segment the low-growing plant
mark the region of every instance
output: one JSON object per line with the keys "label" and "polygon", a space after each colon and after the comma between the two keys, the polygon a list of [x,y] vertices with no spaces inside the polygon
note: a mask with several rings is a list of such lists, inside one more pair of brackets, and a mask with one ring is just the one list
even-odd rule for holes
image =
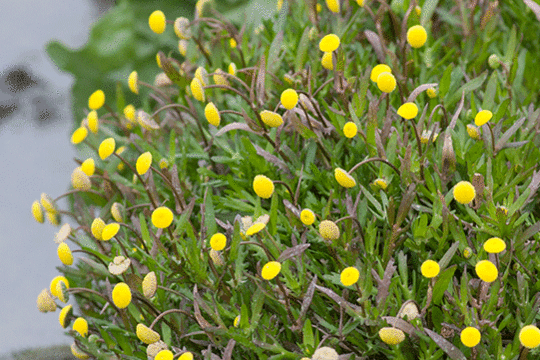
{"label": "low-growing plant", "polygon": [[[112,102],[101,90],[89,89],[88,114],[71,138],[82,154],[71,180],[73,189],[53,200],[45,194],[31,206],[36,221],[62,225],[56,237],[61,274],[37,297],[40,311],[60,311],[59,324],[75,339],[71,349],[76,358],[116,359],[408,359],[533,359],[539,356],[540,330],[535,326],[540,304],[538,246],[540,226],[539,175],[540,109],[535,108],[539,82],[528,75],[539,72],[527,49],[537,49],[536,39],[524,42],[515,15],[531,26],[527,6],[540,15],[535,4],[487,2],[440,4],[436,1],[398,1],[278,0],[276,13],[255,27],[227,22],[209,0],[198,1],[194,19],[166,20],[175,13],[148,12],[149,27],[158,35],[174,32],[178,37],[178,51],[158,52],[153,85],[134,68]],[[69,195],[72,208],[61,211],[55,201]],[[125,104],[125,89],[136,95],[137,103]]]}

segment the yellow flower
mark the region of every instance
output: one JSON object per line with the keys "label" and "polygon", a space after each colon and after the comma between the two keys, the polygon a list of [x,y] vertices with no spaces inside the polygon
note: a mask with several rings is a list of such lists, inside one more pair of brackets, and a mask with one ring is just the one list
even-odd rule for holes
{"label": "yellow flower", "polygon": [[470,247],[466,247],[463,251],[463,257],[467,259],[469,259],[472,255],[473,253],[471,248]]}
{"label": "yellow flower", "polygon": [[136,110],[134,106],[131,104],[128,105],[123,109],[124,115],[130,122],[134,122],[136,120],[135,118],[135,114]]}
{"label": "yellow flower", "polygon": [[225,85],[225,86],[229,85],[229,83],[225,75],[224,76],[225,72],[219,68],[215,70],[213,77],[215,84],[220,85]]}
{"label": "yellow flower", "polygon": [[317,13],[320,13],[322,10],[322,5],[318,3],[316,5],[316,9]]}
{"label": "yellow flower", "polygon": [[155,10],[149,17],[149,25],[152,31],[158,34],[162,34],[165,30],[166,26],[166,18],[163,12],[159,10]]}
{"label": "yellow flower", "polygon": [[246,230],[246,236],[250,236],[255,234],[259,232],[265,228],[266,226],[266,224],[261,222],[257,222],[252,225]]}
{"label": "yellow flower", "polygon": [[519,334],[519,338],[521,345],[525,347],[530,349],[538,347],[540,344],[540,330],[536,326],[532,325],[527,325],[521,329]]}
{"label": "yellow flower", "polygon": [[180,360],[193,360],[193,354],[190,352],[185,352],[177,359]]}
{"label": "yellow flower", "polygon": [[49,312],[54,312],[56,309],[56,305],[51,295],[47,289],[43,289],[40,293],[37,298],[37,306],[39,311],[44,313]]}
{"label": "yellow flower", "polygon": [[48,212],[54,212],[56,211],[56,207],[53,200],[50,197],[50,196],[45,193],[42,193],[40,198],[40,202],[43,208]]}
{"label": "yellow flower", "polygon": [[274,185],[271,179],[263,175],[256,175],[253,181],[253,188],[255,192],[259,197],[264,198],[266,199],[271,197],[274,191]]}
{"label": "yellow flower", "polygon": [[319,47],[321,51],[326,52],[330,52],[334,51],[339,47],[340,43],[340,39],[337,35],[333,34],[328,34],[322,38],[319,44]]}
{"label": "yellow flower", "polygon": [[86,173],[80,168],[82,167],[76,167],[72,173],[71,177],[71,181],[73,188],[79,190],[83,191],[87,191],[91,189],[91,183],[90,179]]}
{"label": "yellow flower", "polygon": [[112,223],[107,225],[103,228],[103,230],[101,236],[102,236],[102,240],[107,241],[114,237],[118,232],[121,226],[117,223]]}
{"label": "yellow flower", "polygon": [[278,0],[277,3],[276,7],[278,12],[282,10],[281,9],[283,5],[283,0]]}
{"label": "yellow flower", "polygon": [[333,12],[334,13],[339,13],[340,9],[340,5],[339,0],[326,0],[326,4],[329,10]]}
{"label": "yellow flower", "polygon": [[71,347],[71,351],[74,356],[79,359],[89,359],[90,357],[90,356],[83,352],[77,347],[76,343],[72,343],[70,349]]}
{"label": "yellow flower", "polygon": [[343,128],[344,135],[348,138],[352,138],[357,134],[358,130],[357,126],[354,122],[350,121],[346,123]]}
{"label": "yellow flower", "polygon": [[229,43],[231,48],[234,49],[237,47],[237,42],[234,38],[230,38]]}
{"label": "yellow flower", "polygon": [[82,142],[87,136],[88,134],[88,130],[83,126],[82,126],[77,129],[76,129],[72,135],[71,139],[71,143],[74,144],[78,144]]}
{"label": "yellow flower", "polygon": [[282,116],[277,113],[271,111],[265,110],[263,110],[260,114],[262,120],[267,126],[272,127],[279,127],[283,122]]}
{"label": "yellow flower", "polygon": [[433,87],[431,87],[427,89],[426,92],[429,98],[435,98],[437,96],[437,92],[435,88]]}
{"label": "yellow flower", "polygon": [[396,345],[400,343],[405,339],[405,335],[402,330],[391,327],[384,327],[379,330],[379,335],[382,341],[389,345]]}
{"label": "yellow flower", "polygon": [[59,244],[57,251],[58,256],[60,260],[63,264],[68,266],[73,264],[73,256],[71,251],[68,245],[64,242],[63,242]]}
{"label": "yellow flower", "polygon": [[123,215],[124,209],[123,205],[117,202],[116,202],[112,204],[111,209],[111,214],[115,221],[119,222],[123,222]]}
{"label": "yellow flower", "polygon": [[207,85],[208,81],[208,74],[206,70],[202,67],[198,67],[195,72],[194,77],[198,79],[202,85],[203,87]]}
{"label": "yellow flower", "polygon": [[411,102],[407,102],[400,106],[397,111],[397,114],[403,118],[408,120],[413,118],[417,116],[418,112],[418,108],[415,104]]}
{"label": "yellow flower", "polygon": [[185,57],[187,53],[187,50],[188,44],[187,40],[179,40],[178,45],[178,49],[180,54]]}
{"label": "yellow flower", "polygon": [[55,226],[59,226],[60,218],[57,212],[55,211],[47,211],[46,214],[47,219],[51,224]]}
{"label": "yellow flower", "polygon": [[383,92],[388,93],[392,92],[396,87],[396,80],[395,78],[391,73],[387,72],[382,72],[377,78],[377,85],[379,89]]}
{"label": "yellow flower", "polygon": [[152,224],[158,228],[166,228],[171,225],[171,224],[173,220],[173,214],[171,210],[167,207],[163,206],[155,209],[152,214],[151,217]]}
{"label": "yellow flower", "polygon": [[145,152],[138,157],[136,164],[136,169],[139,175],[144,175],[149,169],[151,165],[152,161],[152,154],[149,152]]}
{"label": "yellow flower", "polygon": [[156,275],[154,271],[147,273],[142,282],[142,287],[144,296],[147,298],[151,298],[154,296],[157,289],[157,279]]}
{"label": "yellow flower", "polygon": [[88,103],[88,107],[92,110],[97,110],[103,106],[105,101],[105,95],[103,91],[102,90],[98,90],[91,94],[89,98]]}
{"label": "yellow flower", "polygon": [[39,201],[38,202],[37,200],[32,203],[31,211],[34,218],[38,223],[43,223],[44,221],[43,211]]}
{"label": "yellow flower", "polygon": [[112,292],[112,298],[113,302],[118,308],[122,309],[127,307],[131,302],[132,296],[131,291],[129,287],[126,283],[121,282],[121,283],[116,284]]}
{"label": "yellow flower", "polygon": [[421,16],[421,7],[417,5],[415,8],[416,15],[419,17]]}
{"label": "yellow flower", "polygon": [[340,359],[338,354],[333,348],[324,346],[326,347],[321,347],[315,351],[313,355],[311,360],[336,360]]}
{"label": "yellow flower", "polygon": [[69,290],[69,281],[63,276],[57,276],[51,281],[50,286],[50,293],[54,296],[58,298],[60,297],[57,286],[60,282],[63,282],[67,289],[68,288]]}
{"label": "yellow flower", "polygon": [[293,89],[290,88],[282,92],[281,97],[280,99],[282,104],[286,109],[290,110],[294,108],[297,105],[298,101],[298,93]]}
{"label": "yellow flower", "polygon": [[136,94],[140,93],[139,92],[138,81],[138,75],[137,71],[132,71],[129,76],[128,79],[128,86],[131,91]]}
{"label": "yellow flower", "polygon": [[173,357],[173,353],[169,350],[162,350],[155,356],[154,360],[172,360],[174,356]]}
{"label": "yellow flower", "polygon": [[193,78],[190,85],[190,89],[192,94],[195,99],[201,102],[205,102],[205,95],[204,91],[203,86],[199,79],[195,78]]}
{"label": "yellow flower", "polygon": [[328,70],[333,70],[333,52],[325,52],[322,57],[321,59],[321,63],[324,68]]}
{"label": "yellow flower", "polygon": [[220,116],[219,112],[217,108],[212,101],[206,105],[205,110],[205,117],[208,122],[213,125],[217,127],[220,123]]}
{"label": "yellow flower", "polygon": [[149,114],[142,110],[138,110],[140,111],[137,111],[136,116],[137,121],[141,126],[142,127],[147,130],[156,130],[160,128],[159,124],[152,118],[151,118]]}
{"label": "yellow flower", "polygon": [[418,48],[422,47],[425,43],[427,39],[427,33],[425,29],[425,28],[420,25],[415,25],[408,29],[407,34],[407,42],[414,48]]}
{"label": "yellow flower", "polygon": [[216,233],[211,237],[210,241],[210,245],[212,249],[216,251],[220,251],[224,249],[226,245],[227,241],[226,237],[224,234],[220,233]]}
{"label": "yellow flower", "polygon": [[156,55],[156,62],[159,68],[162,68],[161,60],[158,52]]}
{"label": "yellow flower", "polygon": [[174,31],[177,36],[181,39],[183,40],[187,40],[191,38],[191,32],[189,28],[190,23],[189,19],[188,19],[184,17],[180,17],[175,20],[174,25]]}
{"label": "yellow flower", "polygon": [[93,159],[94,158],[87,158],[81,165],[81,169],[87,176],[91,176],[94,174],[95,170],[95,163]]}
{"label": "yellow flower", "polygon": [[358,280],[360,275],[358,270],[354,267],[347,267],[341,272],[340,279],[341,283],[345,286],[349,286],[355,284]]}
{"label": "yellow flower", "polygon": [[213,249],[210,249],[209,253],[210,257],[211,258],[215,265],[220,266],[224,265],[224,262],[222,257],[220,253],[220,251],[217,251]]}
{"label": "yellow flower", "polygon": [[72,305],[67,305],[60,311],[59,318],[59,322],[63,329],[67,327],[66,319],[70,317],[72,313],[72,309],[73,309]]}
{"label": "yellow flower", "polygon": [[466,327],[466,328],[462,330],[460,335],[461,341],[465,346],[469,347],[473,347],[477,345],[479,343],[481,339],[481,335],[479,330],[473,327]]}
{"label": "yellow flower", "polygon": [[156,342],[160,340],[160,336],[159,334],[143,324],[139,323],[136,327],[136,334],[139,339],[140,340],[146,344],[151,344]]}
{"label": "yellow flower", "polygon": [[489,253],[499,253],[505,250],[506,246],[505,242],[501,239],[497,237],[495,237],[488,239],[484,244],[484,250]]}
{"label": "yellow flower", "polygon": [[100,218],[99,217],[94,219],[91,225],[91,231],[93,236],[98,240],[103,240],[102,235],[104,229],[106,225],[104,221]]}
{"label": "yellow flower", "polygon": [[477,263],[475,267],[475,270],[479,278],[485,282],[489,282],[488,283],[492,282],[496,280],[498,276],[498,271],[495,265],[491,262],[487,260],[482,260]]}
{"label": "yellow flower", "polygon": [[164,169],[169,167],[169,163],[167,159],[163,158],[161,159],[160,160],[158,164],[160,168],[160,169]]}
{"label": "yellow flower", "polygon": [[107,158],[114,152],[115,148],[115,142],[114,138],[111,137],[106,139],[102,141],[99,147],[98,152],[101,159],[104,160]]}
{"label": "yellow flower", "polygon": [[386,189],[388,185],[386,181],[386,180],[379,178],[373,182],[374,185],[380,189],[385,190],[387,190]]}
{"label": "yellow flower", "polygon": [[493,115],[491,111],[487,110],[483,110],[479,112],[478,112],[476,116],[475,117],[475,125],[477,126],[481,126],[485,124],[491,119]]}
{"label": "yellow flower", "polygon": [[370,76],[371,81],[375,82],[376,84],[379,75],[384,72],[386,72],[391,73],[391,69],[388,65],[384,64],[378,64],[380,65],[376,65],[371,71]]}
{"label": "yellow flower", "polygon": [[440,267],[438,263],[432,260],[425,260],[421,266],[421,272],[423,276],[427,278],[431,278],[435,277],[439,274],[440,270]]}
{"label": "yellow flower", "polygon": [[300,218],[302,222],[304,225],[308,226],[313,224],[315,220],[315,216],[314,212],[310,209],[303,209],[300,214]]}
{"label": "yellow flower", "polygon": [[237,315],[234,320],[233,322],[233,326],[236,327],[238,327],[240,325],[241,315]]}
{"label": "yellow flower", "polygon": [[[432,130],[424,130],[421,135],[420,138],[422,144],[426,144],[428,143],[430,138],[432,138],[432,142],[435,142],[438,137],[438,135],[440,134],[436,133],[434,135]],[[433,133],[433,138],[432,136]]]}
{"label": "yellow flower", "polygon": [[231,62],[228,67],[228,73],[231,75],[235,76],[237,72],[237,68],[235,63],[233,62]]}
{"label": "yellow flower", "polygon": [[275,261],[270,261],[264,265],[261,271],[261,277],[266,280],[271,280],[277,276],[280,273],[281,269],[281,265],[279,262]]}
{"label": "yellow flower", "polygon": [[98,132],[99,126],[99,122],[97,112],[96,110],[92,110],[87,116],[88,127],[92,133],[96,134]]}
{"label": "yellow flower", "polygon": [[354,178],[343,169],[339,168],[336,168],[334,172],[335,178],[340,185],[346,188],[351,188],[355,186],[356,182]]}
{"label": "yellow flower", "polygon": [[79,317],[74,321],[73,326],[73,330],[74,330],[79,333],[82,337],[86,337],[88,333],[88,325],[87,321],[83,318],[82,317]]}
{"label": "yellow flower", "polygon": [[480,139],[480,137],[479,128],[471,124],[468,124],[466,128],[468,134],[471,138],[476,140]]}
{"label": "yellow flower", "polygon": [[455,200],[462,204],[468,204],[474,199],[476,194],[474,186],[470,182],[466,181],[461,181],[455,185],[453,191],[453,195]]}
{"label": "yellow flower", "polygon": [[361,7],[364,7],[364,0],[356,0],[357,4]]}
{"label": "yellow flower", "polygon": [[338,227],[333,221],[327,220],[323,220],[319,225],[319,232],[323,239],[330,241],[336,240],[338,239],[340,235],[340,231]]}

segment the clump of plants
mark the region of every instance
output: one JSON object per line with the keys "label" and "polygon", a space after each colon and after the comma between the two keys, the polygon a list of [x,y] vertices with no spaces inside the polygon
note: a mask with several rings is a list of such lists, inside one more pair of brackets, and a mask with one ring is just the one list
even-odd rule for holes
{"label": "clump of plants", "polygon": [[[31,206],[36,220],[61,226],[56,236],[61,272],[38,297],[38,309],[43,312],[59,310],[59,323],[73,339],[72,352],[77,358],[114,359],[408,359],[537,359],[540,333],[536,325],[540,302],[538,248],[540,226],[539,175],[540,111],[536,106],[538,83],[527,75],[537,72],[528,50],[538,45],[523,40],[513,16],[525,17],[526,5],[481,2],[473,6],[425,1],[277,1],[276,13],[256,27],[228,22],[215,10],[211,1],[199,0],[193,20],[157,11],[148,14],[148,24],[155,36],[172,31],[178,36],[177,50],[156,53],[155,79],[142,79],[135,68],[116,90],[116,99],[105,98],[103,90],[89,91],[87,115],[70,138],[82,154],[71,177],[72,190],[54,199],[45,194]],[[71,209],[58,209],[56,200],[69,196]],[[133,103],[126,104],[126,89],[137,96]]]}

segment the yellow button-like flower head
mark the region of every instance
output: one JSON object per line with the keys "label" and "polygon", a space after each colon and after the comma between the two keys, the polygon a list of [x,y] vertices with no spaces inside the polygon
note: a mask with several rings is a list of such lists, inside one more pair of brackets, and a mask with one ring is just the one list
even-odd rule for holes
{"label": "yellow button-like flower head", "polygon": [[157,289],[157,278],[155,272],[152,271],[145,276],[142,282],[142,287],[144,296],[147,298],[151,298],[154,296]]}
{"label": "yellow button-like flower head", "polygon": [[436,97],[437,95],[437,90],[433,87],[431,87],[427,89],[426,92],[429,98],[431,98],[431,99]]}
{"label": "yellow button-like flower head", "polygon": [[71,347],[70,348],[72,353],[76,358],[81,359],[89,359],[90,357],[90,356],[83,352],[77,347],[76,343],[72,343]]}
{"label": "yellow button-like flower head", "polygon": [[498,276],[498,271],[495,265],[491,262],[487,260],[482,260],[477,263],[475,267],[475,270],[479,278],[485,282],[489,282],[488,283],[492,282],[496,280]]}
{"label": "yellow button-like flower head", "polygon": [[340,279],[341,283],[345,286],[349,286],[354,284],[358,281],[360,273],[359,272],[355,267],[347,267],[342,271],[340,275]]}
{"label": "yellow button-like flower head", "polygon": [[202,67],[198,67],[195,72],[194,76],[199,80],[202,85],[202,86],[206,86],[208,83],[208,72]]}
{"label": "yellow button-like flower head", "polygon": [[274,185],[272,181],[267,177],[263,175],[256,175],[253,181],[253,188],[255,192],[259,197],[264,198],[266,199],[271,197],[274,191]]}
{"label": "yellow button-like flower head", "polygon": [[538,347],[540,344],[540,330],[536,326],[532,325],[528,325],[523,327],[520,331],[519,336],[520,343],[525,347],[530,349]]}
{"label": "yellow button-like flower head", "polygon": [[476,194],[474,186],[470,182],[466,181],[461,181],[455,185],[453,191],[453,195],[455,200],[462,204],[468,204],[474,200]]}
{"label": "yellow button-like flower head", "polygon": [[505,250],[506,248],[506,243],[501,239],[497,237],[495,237],[488,239],[484,244],[484,250],[489,253],[499,253]]}
{"label": "yellow button-like flower head", "polygon": [[149,25],[152,31],[158,34],[162,34],[165,30],[166,26],[166,18],[163,12],[159,10],[155,10],[157,11],[152,12],[150,16],[149,17]]}
{"label": "yellow button-like flower head", "polygon": [[111,207],[111,214],[114,219],[118,222],[122,222],[124,221],[123,216],[124,211],[124,206],[121,204],[117,202],[115,202]]}
{"label": "yellow button-like flower head", "polygon": [[172,360],[174,356],[173,357],[173,353],[169,350],[162,350],[155,356],[154,360]]}
{"label": "yellow button-like flower head", "polygon": [[129,287],[126,283],[121,282],[121,283],[116,284],[112,292],[112,298],[113,302],[118,308],[122,309],[127,307],[131,302],[132,296],[131,291]]}
{"label": "yellow button-like flower head", "polygon": [[97,110],[103,106],[105,102],[105,95],[103,91],[102,90],[98,90],[91,94],[89,98],[88,103],[88,107],[92,110]]}
{"label": "yellow button-like flower head", "polygon": [[102,236],[103,230],[104,229],[106,225],[104,221],[101,218],[97,217],[99,218],[95,218],[91,225],[91,231],[93,236],[98,240],[103,240]]}
{"label": "yellow button-like flower head", "polygon": [[190,352],[185,352],[177,359],[180,360],[193,360],[193,358],[194,358],[192,353]]}
{"label": "yellow button-like flower head", "polygon": [[334,172],[335,178],[340,185],[346,188],[351,188],[355,186],[356,182],[354,178],[350,175],[343,169],[339,168],[336,168]]}
{"label": "yellow button-like flower head", "polygon": [[234,38],[230,38],[229,43],[231,48],[234,49],[237,47],[237,42]]}
{"label": "yellow button-like flower head", "polygon": [[271,111],[265,110],[263,110],[260,114],[262,120],[267,126],[272,127],[279,127],[282,123],[283,125],[283,120],[281,116],[277,113]]}
{"label": "yellow button-like flower head", "polygon": [[322,57],[321,59],[321,63],[324,68],[328,70],[333,70],[333,52],[325,52]]}
{"label": "yellow button-like flower head", "polygon": [[140,340],[146,344],[151,344],[156,342],[160,340],[160,336],[159,334],[143,324],[139,323],[136,327],[136,334],[139,339]]}
{"label": "yellow button-like flower head", "polygon": [[405,339],[405,335],[402,330],[391,327],[384,327],[379,330],[379,335],[382,341],[389,345],[396,345],[400,343]]}
{"label": "yellow button-like flower head", "polygon": [[340,39],[337,35],[333,34],[328,34],[322,38],[319,44],[319,47],[321,51],[326,52],[330,52],[334,51],[339,47],[340,43]]}
{"label": "yellow button-like flower head", "polygon": [[71,177],[71,181],[73,188],[82,191],[87,191],[91,189],[91,183],[90,179],[86,173],[80,168],[82,167],[76,167],[72,173]]}
{"label": "yellow button-like flower head", "polygon": [[179,40],[178,45],[178,49],[180,54],[185,57],[187,53],[188,44],[187,40]]}
{"label": "yellow button-like flower head", "polygon": [[44,222],[44,219],[43,210],[39,202],[37,200],[32,203],[31,211],[34,218],[37,222],[42,223]]}
{"label": "yellow button-like flower head", "polygon": [[81,169],[87,176],[91,176],[94,174],[95,170],[95,163],[93,159],[94,158],[87,158],[81,165]]}
{"label": "yellow button-like flower head", "polygon": [[491,119],[493,115],[491,111],[487,110],[483,110],[479,112],[478,112],[476,116],[475,117],[475,125],[477,126],[481,126],[487,123]]}
{"label": "yellow button-like flower head", "polygon": [[73,330],[74,330],[79,333],[82,337],[86,337],[88,333],[88,325],[87,321],[83,318],[82,317],[79,317],[74,321],[73,326]]}
{"label": "yellow button-like flower head", "polygon": [[227,241],[226,237],[224,234],[220,233],[216,233],[211,237],[210,241],[210,245],[212,249],[216,251],[220,251],[224,249],[226,245]]}
{"label": "yellow button-like flower head", "polygon": [[149,169],[151,165],[152,161],[152,154],[149,152],[145,152],[138,157],[136,164],[136,169],[139,175],[144,175]]}
{"label": "yellow button-like flower head", "polygon": [[135,117],[136,110],[134,106],[131,104],[130,104],[126,106],[123,111],[124,112],[124,116],[131,122],[135,122],[136,118]]}
{"label": "yellow button-like flower head", "polygon": [[415,103],[409,102],[400,106],[397,111],[397,114],[403,118],[408,120],[413,118],[417,116],[418,112],[418,108]]}
{"label": "yellow button-like flower head", "polygon": [[279,262],[275,261],[270,261],[264,265],[261,271],[261,275],[263,279],[267,280],[271,280],[277,276],[280,273],[281,269],[281,265]]}
{"label": "yellow button-like flower head", "polygon": [[43,289],[38,296],[37,301],[37,306],[40,312],[46,313],[47,312],[54,312],[56,309],[56,305],[51,295],[47,289]]}
{"label": "yellow button-like flower head", "polygon": [[87,119],[88,127],[92,133],[96,134],[98,132],[99,128],[99,122],[97,112],[96,110],[92,110],[87,116]]}
{"label": "yellow button-like flower head", "polygon": [[101,236],[102,236],[102,240],[107,241],[113,238],[118,232],[121,226],[117,223],[112,223],[107,225],[103,228],[103,230]]}
{"label": "yellow button-like flower head", "polygon": [[407,32],[407,42],[414,48],[418,48],[422,47],[425,43],[427,39],[427,33],[424,27],[420,25],[415,25],[410,28]]}
{"label": "yellow button-like flower head", "polygon": [[370,76],[371,81],[375,82],[376,84],[379,75],[384,72],[386,72],[391,73],[391,69],[388,65],[384,64],[378,64],[380,65],[376,65],[371,71]]}
{"label": "yellow button-like flower head", "polygon": [[67,305],[60,311],[59,318],[59,322],[62,327],[62,328],[66,328],[67,324],[67,320],[71,317],[73,309],[72,305]]}
{"label": "yellow button-like flower head", "polygon": [[228,73],[231,75],[235,76],[237,72],[237,68],[235,63],[233,62],[231,62],[228,67]]}
{"label": "yellow button-like flower head", "polygon": [[63,276],[57,276],[51,281],[50,286],[50,293],[54,296],[58,298],[60,297],[60,295],[58,291],[58,287],[57,286],[59,282],[63,282],[67,289],[68,288],[69,290],[69,281]]}
{"label": "yellow button-like flower head", "polygon": [[428,278],[432,278],[438,275],[440,271],[440,268],[438,263],[432,260],[428,260],[424,261],[421,267],[421,272],[424,277]]}
{"label": "yellow button-like flower head", "polygon": [[293,89],[290,88],[282,92],[281,97],[281,102],[284,107],[289,110],[293,109],[297,104],[298,102],[298,93]]}
{"label": "yellow button-like flower head", "polygon": [[138,75],[137,71],[132,71],[129,76],[128,79],[128,86],[131,91],[136,94],[140,93],[139,92],[138,81]]}
{"label": "yellow button-like flower head", "polygon": [[190,90],[192,94],[195,99],[201,102],[205,102],[205,95],[204,91],[203,86],[199,79],[195,78],[192,79],[190,86]]}
{"label": "yellow button-like flower head", "polygon": [[339,0],[326,0],[326,4],[329,10],[333,12],[334,13],[339,13],[340,11],[340,5]]}
{"label": "yellow button-like flower head", "polygon": [[478,140],[480,139],[480,135],[479,128],[471,124],[468,124],[466,128],[468,135],[473,139]]}
{"label": "yellow button-like flower head", "polygon": [[64,242],[63,242],[59,244],[57,251],[58,256],[60,260],[63,264],[68,266],[73,264],[73,256],[71,251],[68,245]]}
{"label": "yellow button-like flower head", "polygon": [[461,341],[465,346],[469,347],[473,347],[477,345],[479,343],[481,339],[481,335],[479,330],[473,327],[466,327],[466,328],[462,330],[460,335]]}
{"label": "yellow button-like flower head", "polygon": [[396,87],[397,83],[395,78],[391,73],[387,72],[382,72],[377,78],[377,85],[379,89],[383,92],[388,93],[392,92]]}
{"label": "yellow button-like flower head", "polygon": [[324,346],[325,347],[321,347],[315,351],[311,359],[312,360],[337,360],[339,359],[339,355],[336,351],[336,350],[330,347]]}
{"label": "yellow button-like flower head", "polygon": [[366,1],[362,0],[356,0],[357,3],[360,7],[364,7],[364,2]]}
{"label": "yellow button-like flower head", "polygon": [[246,230],[246,236],[251,236],[259,232],[265,228],[266,227],[266,223],[261,222],[257,222],[252,225]]}
{"label": "yellow button-like flower head", "polygon": [[99,147],[98,152],[101,159],[104,160],[107,158],[114,152],[115,148],[115,142],[114,138],[111,137],[106,139],[102,141]]}
{"label": "yellow button-like flower head", "polygon": [[216,85],[224,85],[226,86],[230,84],[229,83],[227,79],[224,71],[219,68],[214,71],[213,79]]}
{"label": "yellow button-like flower head", "polygon": [[155,209],[152,214],[151,218],[152,224],[158,228],[166,228],[171,225],[171,224],[173,220],[173,214],[171,210],[167,207],[163,206]]}
{"label": "yellow button-like flower head", "polygon": [[333,221],[327,220],[323,220],[319,225],[319,232],[322,237],[326,240],[331,241],[336,240],[338,239],[340,235],[340,231],[338,227]]}
{"label": "yellow button-like flower head", "polygon": [[187,40],[191,38],[191,31],[189,27],[190,23],[189,19],[188,19],[184,17],[180,17],[175,20],[174,25],[174,31],[175,33],[180,39]]}
{"label": "yellow button-like flower head", "polygon": [[220,116],[219,112],[217,108],[213,102],[211,102],[206,105],[205,110],[205,117],[210,124],[217,127],[220,123]]}
{"label": "yellow button-like flower head", "polygon": [[380,189],[385,190],[387,190],[386,189],[388,185],[387,181],[385,179],[377,178],[373,183],[374,185]]}
{"label": "yellow button-like flower head", "polygon": [[76,129],[72,135],[71,139],[71,143],[74,144],[78,144],[82,142],[87,136],[88,134],[88,130],[83,126],[82,126],[77,129]]}
{"label": "yellow button-like flower head", "polygon": [[350,121],[346,123],[343,128],[344,135],[348,138],[352,138],[357,134],[358,130],[357,126],[354,122]]}
{"label": "yellow button-like flower head", "polygon": [[302,222],[304,225],[308,226],[313,224],[315,220],[315,216],[314,212],[310,209],[303,209],[300,214],[300,218]]}

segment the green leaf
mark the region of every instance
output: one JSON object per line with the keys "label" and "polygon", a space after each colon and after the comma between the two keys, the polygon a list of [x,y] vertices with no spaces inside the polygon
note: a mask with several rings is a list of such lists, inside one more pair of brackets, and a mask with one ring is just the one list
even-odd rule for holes
{"label": "green leaf", "polygon": [[455,264],[444,271],[443,273],[439,275],[436,283],[433,289],[433,299],[432,297],[433,304],[438,305],[441,303],[444,293],[447,289],[457,267]]}
{"label": "green leaf", "polygon": [[469,81],[462,86],[455,92],[453,93],[448,102],[448,107],[450,107],[454,104],[459,100],[460,100],[463,92],[467,95],[469,93],[479,88],[487,78],[488,72],[486,71],[479,76]]}
{"label": "green leaf", "polygon": [[296,49],[297,53],[295,61],[295,72],[297,72],[301,70],[304,66],[305,61],[307,57],[308,48],[309,42],[309,35],[310,27],[305,27],[304,31]]}
{"label": "green leaf", "polygon": [[305,322],[303,328],[302,333],[303,331],[303,343],[304,347],[308,348],[309,347],[313,348],[315,343],[314,342],[314,338],[313,331],[310,319],[308,317]]}
{"label": "green leaf", "polygon": [[449,64],[444,72],[442,77],[440,81],[439,92],[439,94],[440,98],[444,98],[449,89],[450,86],[451,76],[453,69],[453,64]]}
{"label": "green leaf", "polygon": [[421,25],[427,28],[429,26],[428,23],[431,19],[435,10],[437,7],[439,0],[433,0],[429,1],[425,1],[422,7],[421,15],[420,17],[420,21]]}

